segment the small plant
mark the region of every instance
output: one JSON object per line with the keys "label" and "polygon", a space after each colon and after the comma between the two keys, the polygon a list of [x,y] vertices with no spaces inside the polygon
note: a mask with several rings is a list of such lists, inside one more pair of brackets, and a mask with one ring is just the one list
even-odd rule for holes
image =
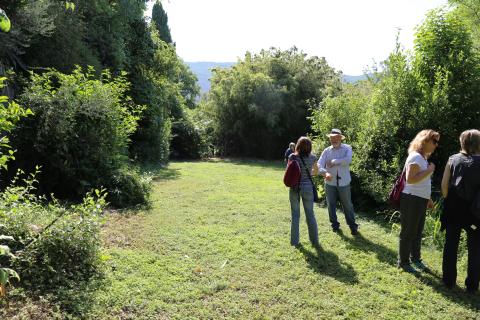
{"label": "small plant", "polygon": [[443,248],[445,241],[445,236],[441,229],[441,223],[440,219],[443,208],[443,199],[440,199],[434,203],[434,207],[430,210],[428,210],[425,222],[424,232],[425,240],[433,245],[438,248]]}
{"label": "small plant", "polygon": [[[7,292],[7,286],[10,282],[10,278],[15,278],[20,281],[20,278],[17,272],[11,268],[3,267],[1,262],[0,264],[0,297],[4,297]],[[0,245],[0,261],[4,261],[4,258],[10,259],[16,257],[11,253],[9,245]],[[0,235],[0,242],[7,241],[13,241],[14,239],[13,237],[4,235]]]}

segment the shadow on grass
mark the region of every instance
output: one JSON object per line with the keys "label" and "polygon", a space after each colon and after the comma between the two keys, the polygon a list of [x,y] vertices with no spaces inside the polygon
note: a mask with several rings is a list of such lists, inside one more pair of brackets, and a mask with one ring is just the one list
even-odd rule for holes
{"label": "shadow on grass", "polygon": [[209,158],[202,161],[209,162],[220,162],[227,163],[235,165],[250,166],[254,166],[263,168],[267,168],[281,171],[285,170],[286,164],[285,162],[281,161],[263,160],[259,159],[239,158]]}
{"label": "shadow on grass", "polygon": [[473,294],[466,293],[465,290],[456,286],[453,288],[447,288],[443,283],[441,275],[440,275],[434,271],[430,271],[422,273],[415,276],[422,282],[431,287],[437,292],[441,294],[452,302],[457,304],[463,307],[469,308],[478,312],[480,311],[480,292]]}
{"label": "shadow on grass", "polygon": [[314,252],[308,250],[301,245],[297,248],[304,256],[310,268],[316,272],[333,278],[344,283],[353,284],[358,283],[357,273],[355,271],[350,265],[346,264],[341,264],[337,255],[333,252],[324,250],[321,246],[316,247]]}
{"label": "shadow on grass", "polygon": [[175,169],[169,168],[164,165],[160,164],[151,163],[149,164],[143,164],[141,167],[141,171],[143,174],[147,174],[153,176],[152,180],[155,181],[170,180],[177,179],[181,176],[180,169]]}
{"label": "shadow on grass", "polygon": [[365,252],[374,252],[377,256],[378,260],[395,266],[397,265],[397,253],[389,248],[382,245],[378,243],[375,243],[366,238],[360,233],[352,238],[345,235],[340,229],[338,233],[351,249],[355,250],[359,250]]}

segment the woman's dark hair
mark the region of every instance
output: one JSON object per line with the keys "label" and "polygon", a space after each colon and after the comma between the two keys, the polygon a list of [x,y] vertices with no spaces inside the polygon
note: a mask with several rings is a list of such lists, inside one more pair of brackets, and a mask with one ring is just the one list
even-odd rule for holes
{"label": "woman's dark hair", "polygon": [[307,137],[305,137],[303,136],[299,138],[296,144],[295,151],[298,154],[302,156],[306,156],[310,155],[312,148],[312,144],[311,140]]}
{"label": "woman's dark hair", "polygon": [[461,148],[461,152],[471,155],[480,152],[480,131],[473,129],[469,130],[467,130],[461,133],[460,137],[459,138]]}

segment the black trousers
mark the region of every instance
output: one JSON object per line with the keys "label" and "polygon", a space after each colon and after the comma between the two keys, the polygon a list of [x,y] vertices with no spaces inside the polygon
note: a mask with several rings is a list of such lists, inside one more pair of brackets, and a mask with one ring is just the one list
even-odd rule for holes
{"label": "black trousers", "polygon": [[410,261],[417,261],[421,260],[421,245],[422,235],[424,227],[428,200],[414,195],[406,194],[402,193],[400,201],[400,212],[401,228],[399,240],[399,260],[398,262],[399,266],[404,266],[410,264]]}
{"label": "black trousers", "polygon": [[[457,259],[458,249],[462,227],[458,226],[450,225],[446,227],[446,240],[443,253],[443,262],[442,266],[443,274],[443,280],[446,285],[450,287],[454,286],[456,282],[457,272]],[[478,290],[480,277],[480,230],[467,229],[467,239],[468,259],[467,276],[465,283],[467,290],[472,291]]]}

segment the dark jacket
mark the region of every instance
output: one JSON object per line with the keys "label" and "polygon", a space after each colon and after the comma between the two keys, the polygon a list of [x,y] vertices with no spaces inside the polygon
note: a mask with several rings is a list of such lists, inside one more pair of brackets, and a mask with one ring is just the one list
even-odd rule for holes
{"label": "dark jacket", "polygon": [[449,225],[454,225],[466,228],[474,224],[480,227],[480,221],[474,218],[469,209],[477,192],[480,188],[480,156],[470,156],[462,153],[458,153],[449,158],[451,176],[450,176],[448,196],[445,200],[443,213],[441,219],[443,229]]}

